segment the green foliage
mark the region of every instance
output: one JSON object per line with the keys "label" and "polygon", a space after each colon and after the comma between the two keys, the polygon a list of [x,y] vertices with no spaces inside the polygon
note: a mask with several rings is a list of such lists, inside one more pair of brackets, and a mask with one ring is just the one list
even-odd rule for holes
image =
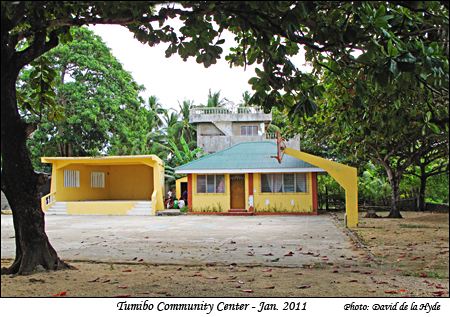
{"label": "green foliage", "polygon": [[441,174],[434,176],[430,177],[427,183],[426,192],[426,201],[429,202],[440,203],[444,203],[449,204],[449,174],[447,173],[445,174]]}
{"label": "green foliage", "polygon": [[358,188],[360,199],[364,201],[369,201],[377,205],[387,205],[388,198],[391,193],[391,188],[389,183],[386,178],[381,172],[379,168],[377,169],[372,163],[368,163],[365,170],[362,173],[358,180]]}
{"label": "green foliage", "polygon": [[[74,41],[59,46],[41,57],[28,69],[24,71],[18,84],[19,103],[25,110],[24,115],[29,122],[39,122],[39,127],[28,142],[31,149],[37,166],[40,156],[98,155],[109,152],[113,153],[119,151],[115,148],[121,144],[132,145],[140,142],[140,137],[148,131],[147,111],[143,106],[139,93],[142,89],[122,67],[99,37],[86,28],[74,28],[71,32]],[[35,85],[37,80],[46,87],[42,89]],[[50,79],[55,89],[50,89]],[[49,76],[51,68],[53,76]],[[30,109],[27,105],[33,105]]]}

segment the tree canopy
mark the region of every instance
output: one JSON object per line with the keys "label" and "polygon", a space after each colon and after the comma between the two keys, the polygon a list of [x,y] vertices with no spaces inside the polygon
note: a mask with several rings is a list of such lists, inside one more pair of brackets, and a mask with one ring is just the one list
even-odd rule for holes
{"label": "tree canopy", "polygon": [[29,140],[36,166],[36,160],[43,156],[75,156],[98,155],[112,151],[118,144],[131,146],[139,142],[141,138],[149,129],[146,113],[142,100],[138,95],[144,88],[139,86],[111,53],[109,49],[97,35],[85,28],[72,28],[71,33],[72,41],[60,45],[41,57],[47,60],[44,65],[49,63],[56,72],[54,80],[54,97],[52,102],[60,108],[55,112],[53,108],[43,107],[39,95],[30,83],[30,77],[35,78],[34,72],[40,74],[47,71],[41,69],[39,64],[23,71],[18,84],[19,107],[23,110],[26,121],[36,123],[38,127]]}
{"label": "tree canopy", "polygon": [[[44,229],[44,217],[40,207],[36,188],[41,179],[33,170],[26,144],[27,137],[37,128],[34,121],[25,121],[18,109],[16,87],[19,72],[29,64],[39,70],[29,75],[34,91],[28,98],[39,101],[39,107],[49,110],[55,107],[55,93],[51,92],[54,75],[42,55],[58,45],[71,40],[70,28],[93,24],[117,24],[125,26],[135,35],[136,39],[151,46],[167,42],[166,57],[177,54],[186,60],[191,57],[208,68],[223,55],[222,31],[227,30],[234,34],[236,44],[225,57],[232,67],[256,64],[256,76],[250,80],[254,93],[249,103],[263,106],[268,110],[276,105],[285,109],[294,124],[299,124],[303,114],[310,114],[324,106],[316,104],[328,93],[335,92],[334,100],[341,98],[344,102],[332,103],[333,110],[345,115],[352,137],[359,134],[355,121],[376,118],[377,122],[383,122],[383,113],[373,113],[371,103],[384,89],[387,103],[376,102],[377,109],[389,109],[389,115],[411,115],[416,108],[448,103],[448,1],[345,2],[341,1],[232,1],[186,1],[174,3],[151,1],[121,1],[113,3],[102,1],[59,2],[3,1],[1,5],[1,80],[2,188],[12,207],[16,237],[16,259],[6,273],[24,273],[32,271],[38,264],[50,270],[67,267],[50,244]],[[435,111],[417,110],[416,116],[425,119],[424,130],[448,131],[448,117],[437,115]],[[305,59],[313,66],[313,73],[303,73],[291,60],[300,51],[300,45],[306,49]],[[428,92],[422,96],[418,93],[410,96],[398,90]],[[405,114],[401,111],[409,102],[413,103],[412,111]],[[182,28],[175,28],[175,18],[182,22]],[[324,74],[331,76],[331,88]],[[369,144],[364,138],[357,142]],[[407,131],[401,131],[407,137]]]}

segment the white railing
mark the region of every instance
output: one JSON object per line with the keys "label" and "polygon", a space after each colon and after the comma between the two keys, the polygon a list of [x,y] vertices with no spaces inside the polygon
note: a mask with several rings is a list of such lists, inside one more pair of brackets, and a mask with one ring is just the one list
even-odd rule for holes
{"label": "white railing", "polygon": [[192,115],[217,114],[255,114],[264,113],[263,108],[261,107],[237,107],[233,108],[215,107],[195,107],[190,110],[190,114]]}
{"label": "white railing", "polygon": [[46,195],[41,198],[41,207],[44,212],[48,210],[52,204],[54,204],[56,201],[55,192],[52,192]]}
{"label": "white railing", "polygon": [[277,137],[276,132],[266,132],[265,134],[265,138],[268,139],[276,139]]}

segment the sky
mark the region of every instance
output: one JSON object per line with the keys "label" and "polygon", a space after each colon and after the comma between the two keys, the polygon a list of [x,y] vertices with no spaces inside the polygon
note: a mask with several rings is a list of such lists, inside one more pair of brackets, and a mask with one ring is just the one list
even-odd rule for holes
{"label": "sky", "polygon": [[[130,72],[137,83],[145,86],[146,90],[141,94],[146,98],[152,95],[157,96],[161,104],[167,108],[178,108],[178,103],[186,99],[192,100],[196,103],[206,103],[209,89],[213,92],[221,90],[221,97],[225,97],[231,101],[237,103],[241,100],[242,95],[246,90],[251,91],[251,87],[248,83],[248,79],[255,76],[254,67],[247,67],[245,71],[243,67],[236,67],[230,68],[223,55],[217,63],[206,68],[201,64],[196,63],[194,58],[189,58],[185,63],[176,53],[169,58],[165,58],[165,50],[168,44],[163,43],[153,47],[141,43],[133,37],[132,33],[122,26],[110,25],[98,25],[88,27],[102,38],[108,47],[112,50],[112,54],[121,62],[125,70]],[[228,40],[232,40],[232,36]]]}
{"label": "sky", "polygon": [[[256,76],[254,71],[255,65],[248,66],[245,71],[243,67],[235,67],[231,68],[224,58],[227,52],[226,46],[231,46],[234,42],[232,33],[225,33],[221,37],[225,39],[224,52],[216,64],[206,68],[201,64],[196,63],[194,58],[189,58],[185,63],[176,53],[169,58],[165,58],[165,50],[169,44],[163,43],[153,47],[140,43],[125,27],[114,25],[97,25],[88,27],[99,35],[111,50],[113,55],[121,62],[125,70],[129,71],[137,83],[145,86],[146,90],[141,94],[145,99],[154,94],[165,108],[178,108],[178,103],[186,99],[193,100],[195,104],[206,103],[209,89],[213,92],[221,91],[221,96],[235,103],[239,103],[242,99],[242,94],[247,90],[251,92],[251,86],[247,83],[250,78]],[[304,64],[303,53],[293,60],[300,67]]]}

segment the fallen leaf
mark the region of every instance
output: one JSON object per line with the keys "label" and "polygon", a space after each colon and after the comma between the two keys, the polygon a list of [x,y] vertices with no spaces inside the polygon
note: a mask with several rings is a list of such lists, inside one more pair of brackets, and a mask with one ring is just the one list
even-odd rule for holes
{"label": "fallen leaf", "polygon": [[207,279],[216,279],[219,277],[215,276],[217,277],[208,276],[210,277],[204,277]]}
{"label": "fallen leaf", "polygon": [[384,293],[389,294],[398,294],[398,291],[396,290],[385,290]]}
{"label": "fallen leaf", "polygon": [[253,252],[249,252],[248,251],[247,256],[254,256],[254,253]]}
{"label": "fallen leaf", "polygon": [[129,287],[127,286],[117,286],[117,288],[122,289],[126,289]]}
{"label": "fallen leaf", "polygon": [[263,254],[263,256],[273,256],[273,254],[271,253],[265,253],[267,254]]}
{"label": "fallen leaf", "polygon": [[295,254],[291,251],[286,254],[283,256],[292,256]]}
{"label": "fallen leaf", "polygon": [[110,282],[110,279],[108,279],[104,281],[101,283],[106,283]]}
{"label": "fallen leaf", "polygon": [[144,260],[142,258],[137,261],[139,262],[143,262]]}
{"label": "fallen leaf", "polygon": [[132,272],[132,270],[130,269],[126,269],[126,270],[121,271],[123,272]]}
{"label": "fallen leaf", "polygon": [[441,296],[445,294],[447,292],[443,291],[436,291],[431,293],[435,296]]}
{"label": "fallen leaf", "polygon": [[445,287],[440,284],[437,284],[435,287],[438,289],[445,289]]}
{"label": "fallen leaf", "polygon": [[302,286],[297,286],[297,289],[306,289],[311,287],[311,285],[300,285]]}
{"label": "fallen leaf", "polygon": [[281,259],[280,258],[276,258],[276,259],[269,260],[272,262],[277,262]]}
{"label": "fallen leaf", "polygon": [[420,256],[415,256],[417,257],[414,257],[410,260],[413,261],[414,261],[421,258]]}
{"label": "fallen leaf", "polygon": [[98,282],[100,278],[98,276],[96,279],[88,281],[89,282]]}
{"label": "fallen leaf", "polygon": [[267,286],[262,288],[266,289],[273,289],[276,287],[274,286]]}
{"label": "fallen leaf", "polygon": [[262,272],[270,272],[273,270],[271,269],[263,269]]}
{"label": "fallen leaf", "polygon": [[354,280],[350,280],[349,283],[354,283],[359,281],[355,279]]}
{"label": "fallen leaf", "polygon": [[405,289],[399,289],[398,291],[401,293],[409,292]]}
{"label": "fallen leaf", "polygon": [[421,272],[419,276],[423,278],[428,277],[428,275],[424,272],[422,272],[422,274]]}
{"label": "fallen leaf", "polygon": [[242,284],[246,283],[240,280],[238,280],[237,283]]}
{"label": "fallen leaf", "polygon": [[253,293],[253,290],[249,289],[244,289],[242,290],[241,291],[241,292],[252,293]]}
{"label": "fallen leaf", "polygon": [[62,292],[52,295],[53,297],[57,297],[66,296],[67,292],[66,291],[62,291]]}

